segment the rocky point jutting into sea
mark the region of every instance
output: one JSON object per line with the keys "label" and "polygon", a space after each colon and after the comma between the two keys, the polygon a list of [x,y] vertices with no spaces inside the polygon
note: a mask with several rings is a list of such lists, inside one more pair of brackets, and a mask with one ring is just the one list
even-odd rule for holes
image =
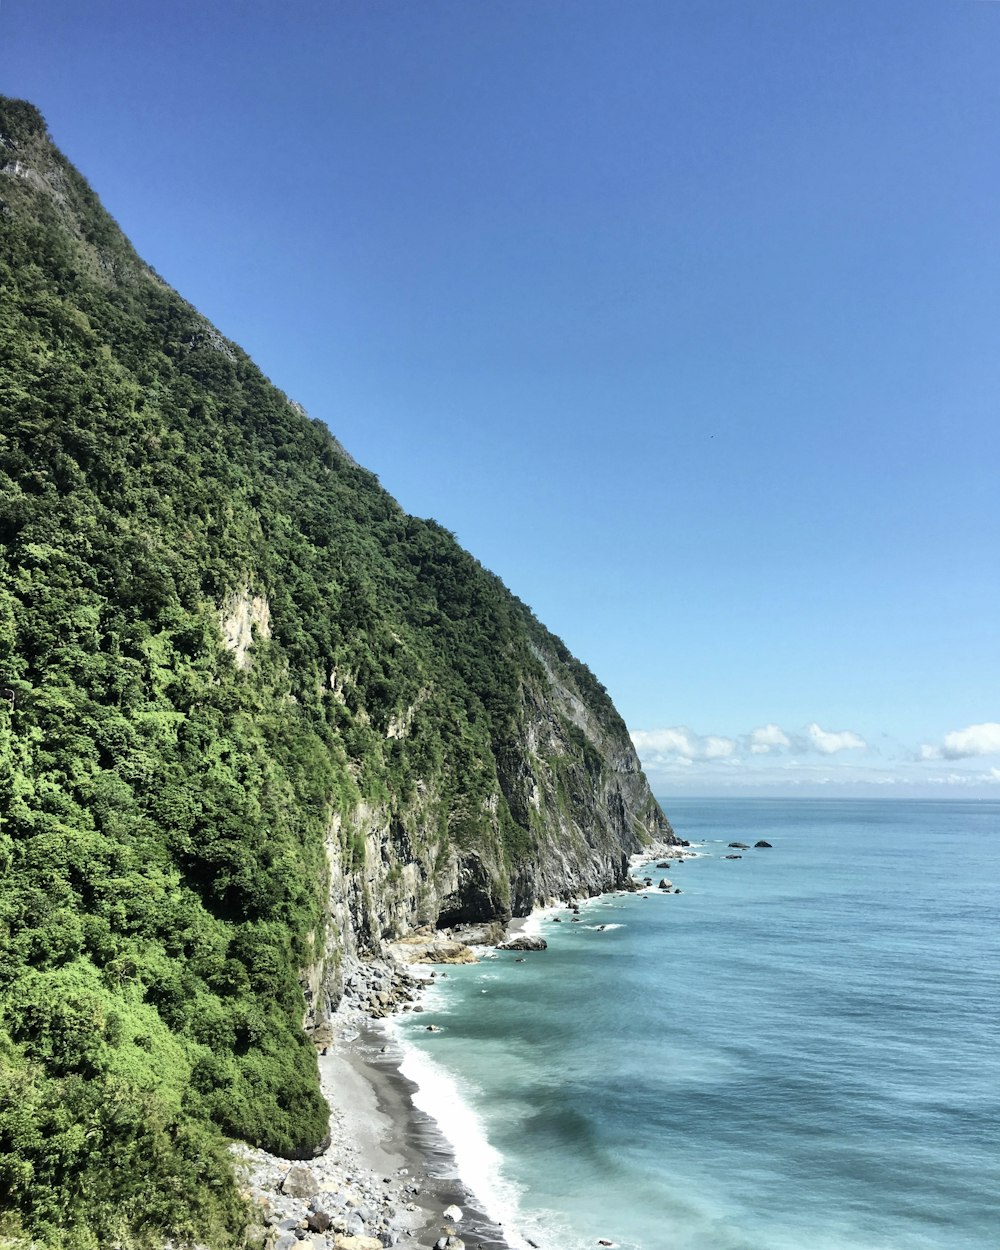
{"label": "rocky point jutting into sea", "polygon": [[[630,854],[673,833],[648,787],[622,720],[595,676],[439,524],[407,515],[326,429],[268,381],[248,358],[142,261],[27,103],[0,99],[0,365],[4,418],[0,449],[0,893],[8,939],[0,984],[0,1233],[15,1244],[69,1247],[243,1244],[257,1220],[234,1177],[231,1139],[288,1160],[309,1160],[328,1148],[329,1110],[320,1090],[317,1050],[334,1041],[336,1007],[374,976],[391,943],[417,930],[504,923],[541,902],[627,886]],[[399,990],[379,979],[374,1008],[388,1008]],[[404,1208],[403,1181],[389,1187]]]}

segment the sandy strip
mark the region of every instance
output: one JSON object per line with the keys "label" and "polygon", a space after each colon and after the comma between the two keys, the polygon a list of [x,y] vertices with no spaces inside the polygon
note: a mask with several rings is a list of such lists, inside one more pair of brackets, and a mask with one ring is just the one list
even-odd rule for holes
{"label": "sandy strip", "polygon": [[408,1179],[420,1187],[412,1199],[416,1209],[412,1232],[402,1244],[431,1250],[447,1225],[442,1212],[453,1203],[463,1211],[463,1219],[453,1227],[470,1250],[509,1250],[501,1229],[476,1208],[475,1200],[458,1177],[454,1156],[432,1120],[413,1105],[412,1094],[416,1087],[399,1072],[402,1054],[397,1044],[374,1023],[354,1039],[339,1042],[320,1058],[321,1077],[333,1118],[341,1127],[362,1166],[373,1173],[393,1176],[405,1172]]}

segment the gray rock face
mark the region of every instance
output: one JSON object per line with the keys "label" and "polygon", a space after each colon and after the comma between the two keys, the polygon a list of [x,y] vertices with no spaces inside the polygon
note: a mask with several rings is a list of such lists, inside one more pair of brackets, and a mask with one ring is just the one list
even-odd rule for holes
{"label": "gray rock face", "polygon": [[[625,727],[587,673],[542,630],[530,641],[538,667],[526,676],[519,691],[518,739],[498,760],[498,789],[474,816],[479,827],[473,843],[437,855],[440,797],[429,784],[418,786],[402,813],[361,801],[348,816],[333,816],[326,844],[330,888],[327,903],[326,945],[302,976],[307,1008],[304,1025],[318,1043],[333,1041],[332,1013],[349,988],[343,972],[385,952],[386,944],[421,927],[506,925],[511,915],[527,915],[539,902],[593,895],[613,889],[636,889],[629,870],[630,857],[652,842],[659,856],[678,841],[651,793]],[[518,826],[530,831],[531,857],[511,863],[499,814],[504,805]],[[347,862],[343,848],[350,843],[365,850]],[[384,1015],[396,1008],[384,1002],[379,1009]],[[557,774],[551,760],[561,760]]]}

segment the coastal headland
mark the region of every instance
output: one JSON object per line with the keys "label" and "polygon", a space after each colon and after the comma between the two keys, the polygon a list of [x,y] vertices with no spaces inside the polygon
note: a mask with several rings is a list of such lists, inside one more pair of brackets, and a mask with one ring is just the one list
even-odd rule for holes
{"label": "coastal headland", "polygon": [[[282,1196],[303,1205],[277,1221],[326,1242],[391,1233],[385,1203],[345,1186],[343,1212],[308,1211],[316,1172],[334,1145],[315,1052],[341,1044],[345,1008],[381,1020],[413,990],[400,970],[423,958],[469,958],[439,945],[470,925],[489,943],[543,901],[588,896],[628,886],[629,856],[674,835],[648,784],[624,721],[592,671],[439,523],[410,516],[336,440],[143,261],[28,103],[0,97],[0,267],[7,295],[0,310],[3,380],[10,410],[0,445],[0,679],[0,910],[9,941],[0,989],[0,1235],[57,1250],[119,1245],[155,1250],[165,1241],[230,1250],[242,1246],[245,1215],[228,1143],[241,1141],[301,1168],[280,1178]],[[411,1205],[390,1167],[378,1181],[399,1214]]]}

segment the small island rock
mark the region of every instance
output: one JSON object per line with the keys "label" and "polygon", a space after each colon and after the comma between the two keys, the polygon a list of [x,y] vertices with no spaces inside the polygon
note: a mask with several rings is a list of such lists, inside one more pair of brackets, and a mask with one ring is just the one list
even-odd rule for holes
{"label": "small island rock", "polygon": [[537,936],[522,934],[516,934],[499,944],[498,949],[508,951],[541,951],[547,949],[547,943],[545,939]]}

